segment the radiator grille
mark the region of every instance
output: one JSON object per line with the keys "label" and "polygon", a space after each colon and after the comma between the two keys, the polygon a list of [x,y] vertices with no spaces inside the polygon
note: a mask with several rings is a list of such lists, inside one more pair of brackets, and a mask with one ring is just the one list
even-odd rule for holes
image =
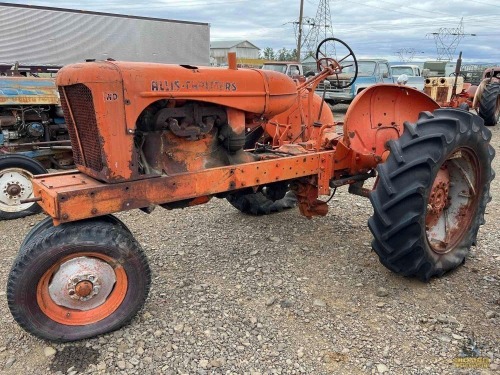
{"label": "radiator grille", "polygon": [[78,142],[76,136],[76,129],[71,116],[69,114],[69,109],[64,93],[63,88],[59,86],[60,99],[61,105],[64,113],[65,121],[71,141],[73,154],[74,163],[80,165],[85,165],[83,160],[81,151],[78,145]]}
{"label": "radiator grille", "polygon": [[438,87],[437,90],[437,94],[436,101],[440,103],[444,103],[448,102],[448,95],[449,87]]}
{"label": "radiator grille", "polygon": [[[91,169],[100,172],[103,168],[100,137],[98,131],[91,90],[83,84],[76,84],[60,88],[62,106],[65,114],[65,118],[73,146],[75,163],[86,166]],[[78,146],[77,134],[81,144],[82,150],[75,146]],[[66,102],[63,90],[64,90],[69,103]],[[70,117],[70,110],[74,118]]]}

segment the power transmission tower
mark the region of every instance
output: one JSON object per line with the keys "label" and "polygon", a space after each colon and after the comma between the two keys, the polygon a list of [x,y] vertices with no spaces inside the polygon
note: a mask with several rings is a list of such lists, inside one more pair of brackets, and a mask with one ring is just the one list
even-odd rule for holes
{"label": "power transmission tower", "polygon": [[436,45],[437,53],[437,60],[441,60],[452,61],[454,58],[455,51],[461,40],[466,36],[475,36],[475,34],[464,34],[463,18],[462,18],[457,28],[441,28],[436,32],[427,35],[433,37]]}
{"label": "power transmission tower", "polygon": [[[299,46],[299,41],[300,43],[300,51],[297,47],[297,51],[302,55],[307,55],[309,52],[304,50],[306,42],[310,37],[311,32],[314,28],[315,24],[315,19],[306,16],[302,18],[302,24],[298,21],[288,22],[293,24],[295,37],[297,41],[297,46]],[[300,41],[299,40],[300,35]],[[299,58],[300,61],[300,55]]]}
{"label": "power transmission tower", "polygon": [[411,62],[417,53],[425,53],[423,52],[416,52],[418,51],[414,49],[416,48],[400,48],[396,53],[399,57],[402,63],[403,62]]}
{"label": "power transmission tower", "polygon": [[314,21],[310,26],[309,32],[304,39],[303,47],[303,54],[308,55],[314,54],[319,43],[322,40],[329,37],[333,37],[333,29],[331,20],[330,5],[330,0],[320,0]]}

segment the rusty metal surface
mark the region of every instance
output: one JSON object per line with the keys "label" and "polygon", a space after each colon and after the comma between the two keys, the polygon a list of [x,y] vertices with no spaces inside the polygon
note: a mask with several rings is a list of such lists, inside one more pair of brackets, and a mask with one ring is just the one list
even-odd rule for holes
{"label": "rusty metal surface", "polygon": [[[151,102],[163,98],[200,100],[266,116],[272,116],[283,112],[292,105],[297,95],[296,86],[293,80],[286,76],[276,72],[253,69],[240,69],[236,70],[204,67],[192,68],[175,65],[140,63],[110,62],[93,62],[65,66],[57,75],[57,86],[65,86],[77,83],[85,83],[90,89],[97,88],[96,84],[117,80],[123,83],[123,89],[105,92],[102,98],[94,98],[95,101],[122,102],[129,99],[126,110],[127,114],[127,123],[132,130],[139,113]],[[101,93],[107,88],[99,87]],[[124,90],[127,97],[123,98]],[[106,96],[111,93],[111,97]]]}
{"label": "rusty metal surface", "polygon": [[500,67],[493,67],[486,69],[483,73],[483,79],[488,79],[489,82],[500,83]]}
{"label": "rusty metal surface", "polygon": [[451,87],[437,87],[436,94],[436,102],[441,103],[442,107],[445,103],[449,102],[448,97],[448,93],[451,89]]}
{"label": "rusty metal surface", "polygon": [[[179,110],[187,100],[214,104],[225,110],[237,110],[232,118],[240,118],[244,121],[238,126],[242,131],[245,127],[245,116],[250,115],[256,118],[268,118],[284,111],[294,104],[297,94],[296,85],[290,78],[275,72],[265,72],[258,70],[232,70],[216,68],[195,68],[171,65],[136,63],[101,62],[69,65],[58,73],[57,81],[65,97],[65,113],[67,124],[75,129],[71,133],[73,146],[77,149],[78,169],[102,181],[115,182],[141,178],[137,156],[134,147],[134,139],[138,119],[154,103],[169,100],[169,111]],[[191,134],[192,127],[184,127],[171,121],[168,128],[175,129],[178,134],[184,134],[199,138],[209,132],[208,128],[201,134]],[[88,95],[79,94],[74,97],[68,93],[82,86],[88,91]],[[101,143],[99,147],[92,147],[91,158],[86,160],[87,149],[93,143]],[[96,126],[91,126],[95,131],[84,129],[95,121]],[[84,140],[90,133],[96,133],[91,140]],[[98,148],[102,150],[98,156]]]}
{"label": "rusty metal surface", "polygon": [[75,84],[67,87],[61,90],[64,106],[63,108],[68,112],[66,116],[66,121],[69,133],[73,140],[73,143],[78,150],[76,153],[75,162],[89,167],[97,172],[101,172],[104,167],[101,152],[102,149],[96,121],[96,116],[93,104],[92,94],[88,88],[82,84]]}
{"label": "rusty metal surface", "polygon": [[438,172],[431,188],[430,195],[428,200],[427,207],[426,226],[430,227],[435,226],[443,212],[446,207],[451,202],[448,202],[448,197],[450,186],[450,177],[447,166],[443,165]]}
{"label": "rusty metal surface", "polygon": [[[34,179],[36,195],[42,197],[41,206],[60,223],[136,208],[145,208],[157,203],[167,208],[182,207],[206,202],[214,194],[306,177],[302,182],[301,210],[307,217],[326,214],[322,201],[316,201],[318,194],[330,194],[330,180],[363,174],[373,169],[387,152],[386,141],[399,137],[405,120],[414,121],[420,111],[437,109],[437,104],[425,95],[411,88],[391,85],[377,85],[366,90],[356,98],[346,116],[344,138],[336,133],[332,112],[313,91],[319,81],[331,72],[327,70],[301,84],[280,73],[250,69],[226,69],[138,63],[110,62],[95,62],[67,66],[60,71],[57,81],[63,95],[67,121],[72,128],[72,144],[81,152],[78,167],[81,173]],[[246,130],[261,125],[271,142],[262,154],[243,151]]]}
{"label": "rusty metal surface", "polygon": [[426,227],[426,232],[429,244],[433,251],[439,254],[444,254],[454,249],[456,244],[460,242],[474,217],[478,206],[482,187],[478,185],[480,180],[479,171],[480,170],[478,156],[470,149],[465,147],[454,151],[445,162],[436,176],[429,194],[427,205],[427,213],[425,221]]}
{"label": "rusty metal surface", "polygon": [[386,144],[388,140],[398,138],[403,131],[403,122],[408,121],[416,121],[420,112],[425,111],[433,111],[440,106],[428,96],[421,92],[409,87],[384,84],[377,84],[362,91],[354,100],[349,107],[344,120],[344,137],[341,143],[345,146],[345,150],[351,150],[349,163],[351,174],[364,173],[378,164],[387,148]]}
{"label": "rusty metal surface", "polygon": [[470,83],[464,83],[464,76],[457,76],[455,77],[430,77],[426,79],[424,89],[425,94],[426,94],[434,100],[442,107],[451,107],[455,108],[464,103],[471,105],[471,100],[473,96],[474,88],[471,88]]}
{"label": "rusty metal surface", "polygon": [[313,178],[309,180],[305,179],[298,182],[293,185],[292,188],[298,200],[298,204],[301,214],[310,219],[315,216],[325,216],[328,212],[328,207],[327,203],[318,199],[318,190],[315,179]]}
{"label": "rusty metal surface", "polygon": [[0,77],[0,105],[27,105],[31,104],[38,105],[55,105],[59,104],[59,99],[54,80],[55,79],[28,77]]}
{"label": "rusty metal surface", "polygon": [[331,110],[325,106],[322,110],[322,99],[313,90],[311,93],[303,92],[299,95],[295,104],[286,111],[274,117],[263,126],[264,130],[272,139],[274,146],[280,146],[288,142],[306,142],[310,140],[320,140],[320,129],[322,125],[328,125],[333,126],[335,123]]}
{"label": "rusty metal surface", "polygon": [[64,307],[84,311],[93,309],[103,304],[111,292],[115,284],[116,280],[115,274],[113,269],[107,262],[94,258],[82,256],[73,258],[61,264],[50,280],[48,289],[50,296],[55,303]]}
{"label": "rusty metal surface", "polygon": [[305,155],[284,157],[278,160],[265,160],[241,165],[216,168],[171,176],[165,176],[121,183],[109,184],[103,183],[79,172],[38,176],[34,177],[34,190],[43,199],[39,203],[47,213],[58,221],[65,222],[136,208],[146,207],[152,204],[160,204],[188,199],[203,196],[208,196],[223,192],[307,176],[313,176],[319,173],[322,167],[321,157],[326,157],[334,151],[329,151]]}

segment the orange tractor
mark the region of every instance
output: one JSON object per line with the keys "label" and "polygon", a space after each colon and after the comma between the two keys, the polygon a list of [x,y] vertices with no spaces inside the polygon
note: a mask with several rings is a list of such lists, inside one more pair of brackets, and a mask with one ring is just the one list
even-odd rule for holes
{"label": "orange tractor", "polygon": [[[171,209],[203,204],[214,197],[227,198],[241,211],[249,213],[266,213],[270,210],[253,210],[262,200],[272,203],[294,194],[301,213],[308,218],[327,214],[328,204],[319,197],[333,194],[338,186],[348,185],[351,193],[369,197],[375,211],[368,224],[374,238],[372,246],[383,264],[396,273],[428,280],[460,265],[476,239],[479,226],[484,223],[485,206],[490,199],[489,187],[494,175],[490,165],[495,152],[489,144],[491,134],[477,115],[454,109],[442,109],[425,94],[404,86],[380,84],[367,89],[353,101],[346,115],[342,133],[337,131],[332,112],[314,92],[317,84],[326,77],[340,74],[347,58],[357,68],[355,56],[345,43],[331,37],[322,42],[316,54],[320,73],[302,83],[280,73],[255,69],[236,69],[235,59],[231,59],[228,69],[109,61],[80,63],[64,67],[56,76],[78,170],[34,177],[34,199],[49,216],[28,232],[10,272],[7,289],[8,303],[13,317],[26,330],[42,338],[57,341],[70,341],[90,337],[117,329],[130,321],[143,305],[149,290],[151,276],[145,253],[124,224],[111,213],[138,208],[148,212],[155,206]],[[334,44],[338,54],[344,46],[347,55],[327,56],[326,46]],[[376,177],[373,188],[363,185],[370,177]]]}

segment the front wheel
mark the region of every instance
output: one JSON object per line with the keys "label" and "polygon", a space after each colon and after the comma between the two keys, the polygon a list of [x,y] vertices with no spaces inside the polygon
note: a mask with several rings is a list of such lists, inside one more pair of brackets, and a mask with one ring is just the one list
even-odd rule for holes
{"label": "front wheel", "polygon": [[407,276],[414,276],[426,281],[435,276],[439,276],[463,263],[470,247],[475,243],[479,225],[483,224],[486,204],[491,200],[489,187],[494,175],[491,165],[495,150],[489,145],[491,134],[478,116],[462,111],[450,109],[438,109],[432,114],[424,112],[415,124],[405,123],[405,130],[400,139],[389,141],[390,155],[384,164],[378,165],[379,182],[370,197],[375,213],[369,220],[369,227],[374,236],[372,246],[383,264],[392,271]]}
{"label": "front wheel", "polygon": [[118,223],[100,219],[93,219],[80,222],[66,223],[55,227],[48,225],[28,241],[20,251],[10,272],[7,285],[7,299],[10,310],[14,318],[23,329],[41,338],[54,341],[73,341],[91,337],[118,329],[129,322],[142,307],[148,294],[151,278],[147,259],[140,246],[134,239],[131,234]]}
{"label": "front wheel", "polygon": [[32,179],[34,175],[47,173],[47,171],[38,161],[22,155],[9,154],[0,156],[0,220],[16,219],[35,214],[41,212],[41,208],[36,202],[26,203],[21,203],[21,200],[32,198],[33,194]]}

